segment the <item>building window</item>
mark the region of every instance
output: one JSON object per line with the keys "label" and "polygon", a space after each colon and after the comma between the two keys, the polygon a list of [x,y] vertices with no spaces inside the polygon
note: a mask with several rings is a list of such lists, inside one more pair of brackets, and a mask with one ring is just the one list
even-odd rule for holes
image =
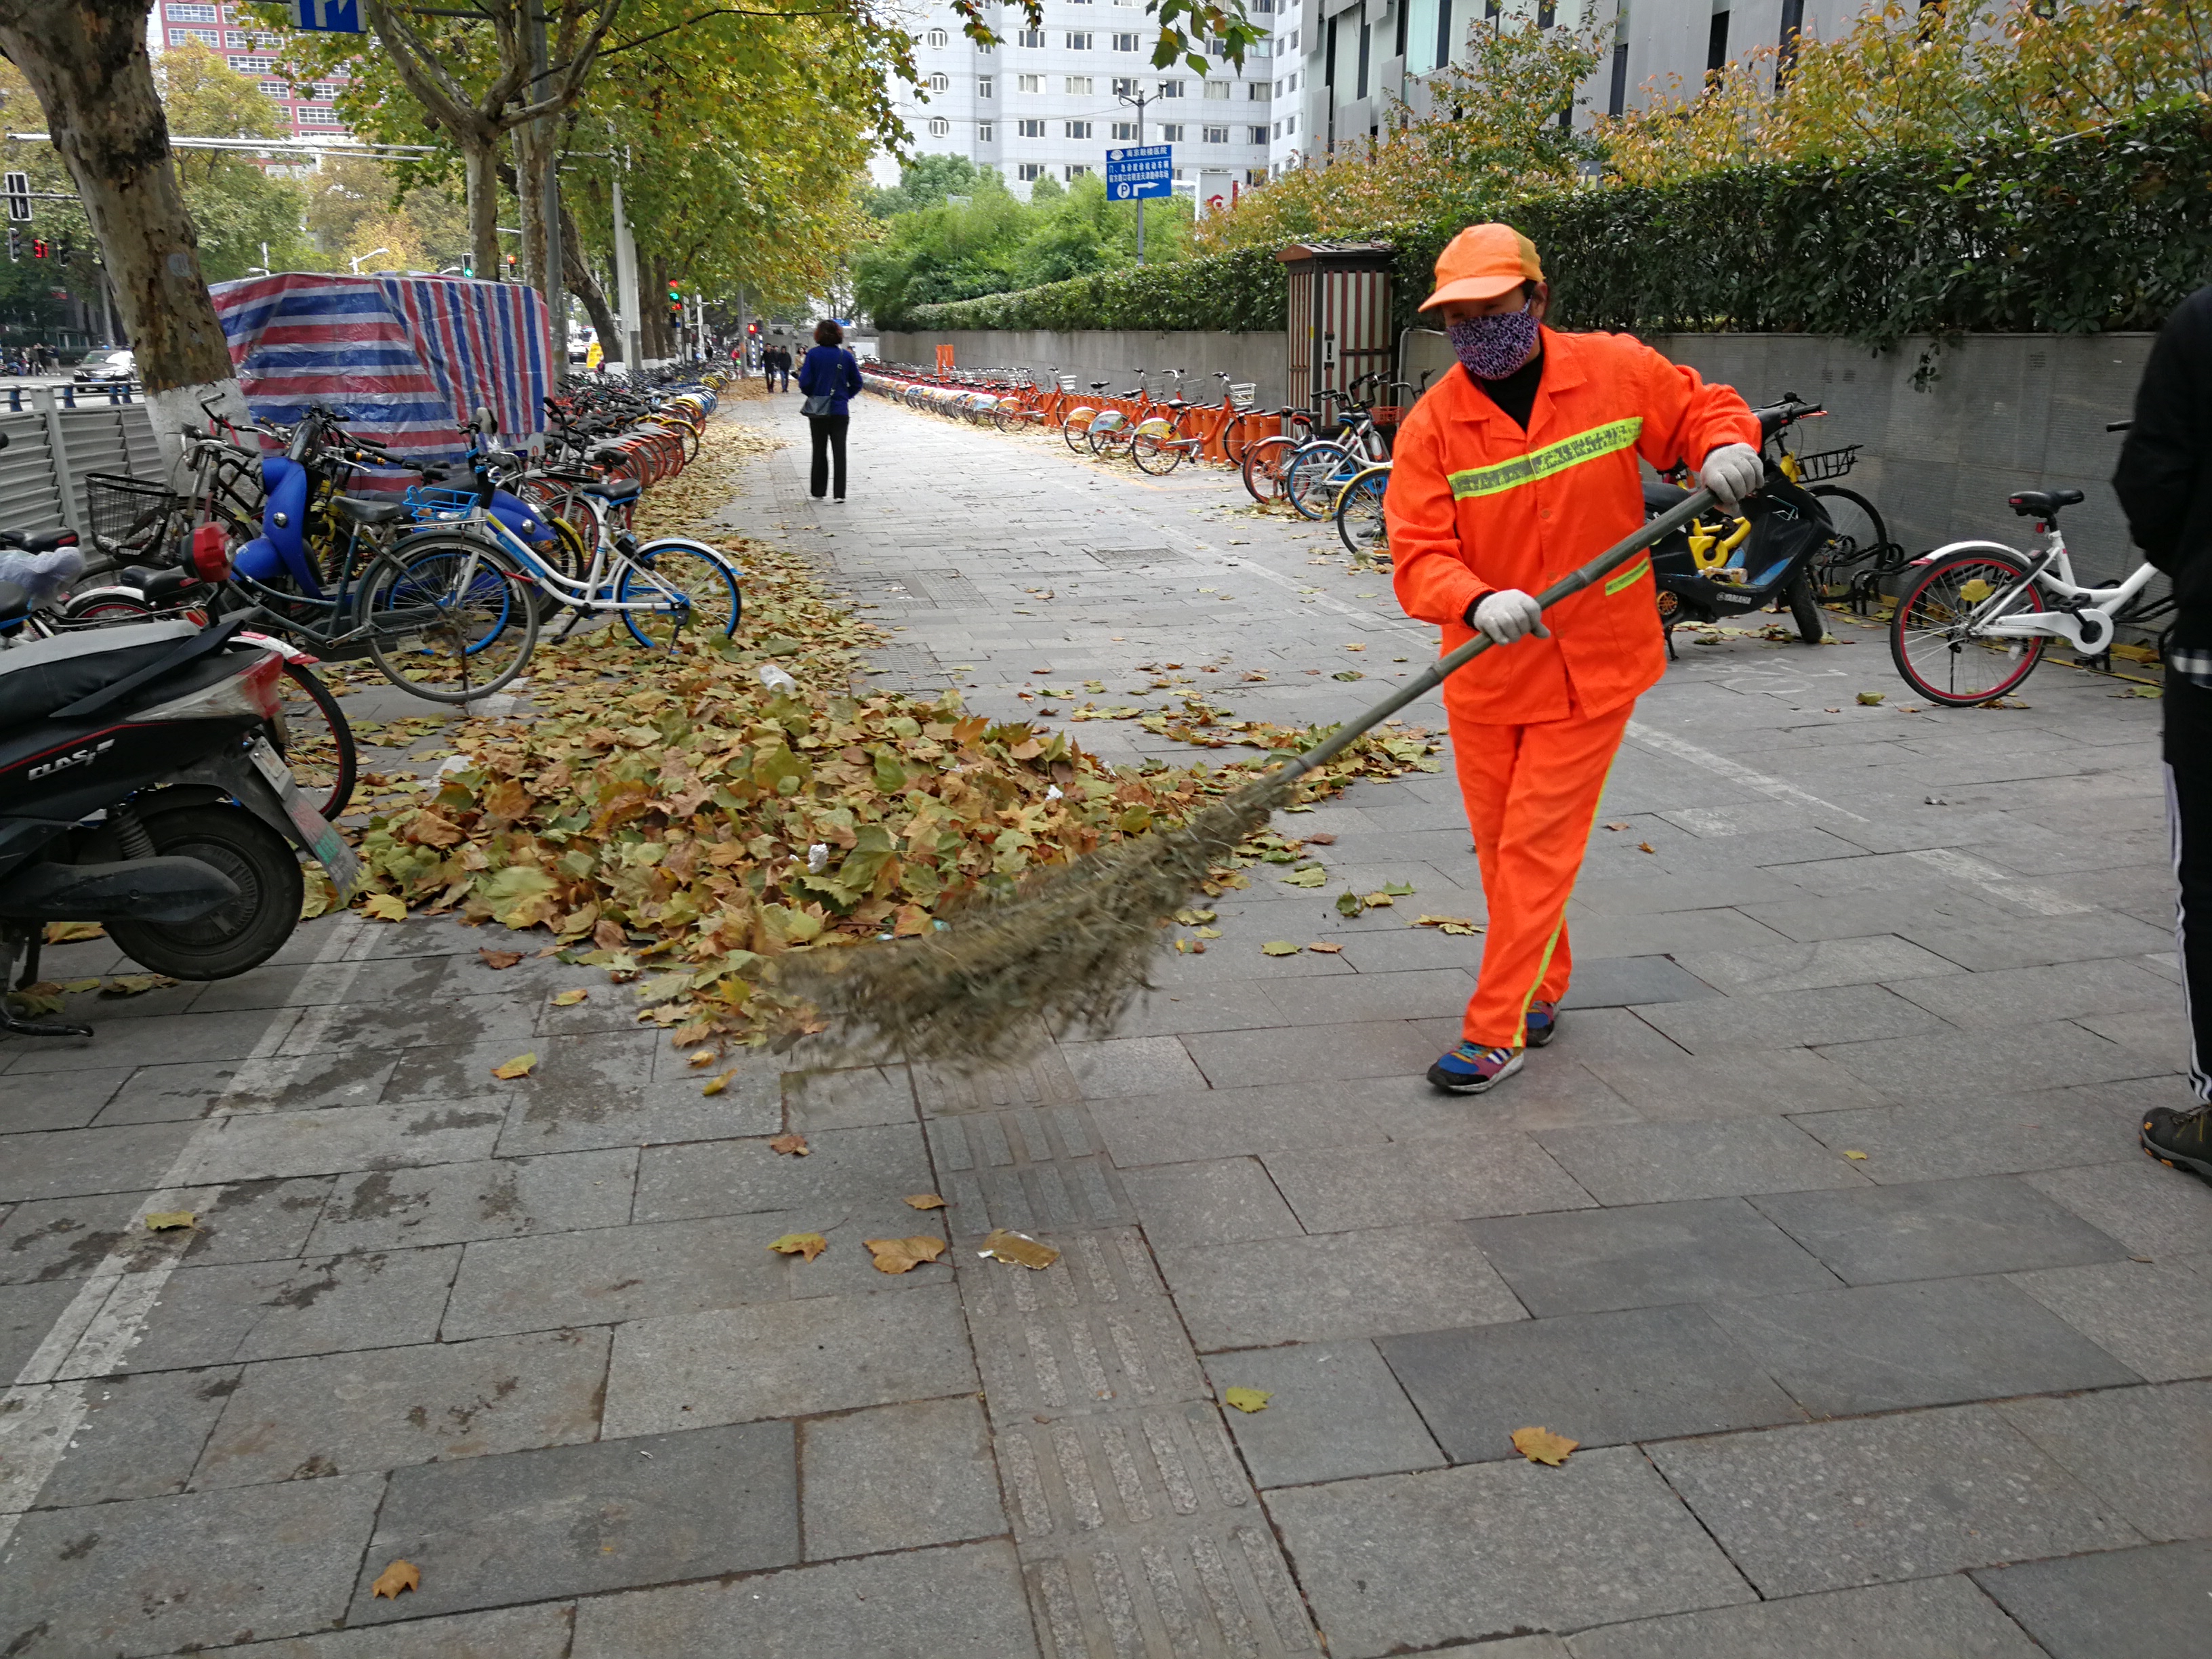
{"label": "building window", "polygon": [[276,100],[283,100],[292,96],[289,88],[283,82],[272,81],[265,81],[259,83],[259,89],[264,97]]}
{"label": "building window", "polygon": [[1248,187],[1255,187],[1265,184],[1267,180],[1267,170],[1264,167],[1246,169],[1245,181]]}
{"label": "building window", "polygon": [[1069,76],[1064,78],[1064,91],[1070,95],[1088,96],[1093,94],[1093,78],[1089,76]]}
{"label": "building window", "polygon": [[1185,82],[1178,80],[1159,82],[1158,95],[1162,99],[1176,99],[1185,96]]}
{"label": "building window", "polygon": [[1018,175],[1022,181],[1033,181],[1042,176],[1044,170],[1043,164],[1033,162],[1025,162],[1018,164]]}
{"label": "building window", "polygon": [[1294,54],[1297,52],[1299,46],[1299,32],[1293,29],[1288,39],[1286,48],[1288,53]]}
{"label": "building window", "polygon": [[1248,100],[1263,102],[1269,101],[1272,93],[1270,84],[1262,81],[1247,83]]}
{"label": "building window", "polygon": [[949,33],[942,28],[933,28],[927,32],[927,41],[928,46],[933,49],[943,49],[949,45]]}
{"label": "building window", "polygon": [[1064,40],[1066,49],[1071,51],[1085,52],[1092,50],[1094,37],[1091,33],[1085,31],[1069,31],[1065,33]]}
{"label": "building window", "polygon": [[1087,140],[1092,137],[1092,123],[1086,120],[1071,120],[1064,123],[1064,137],[1073,140]]}
{"label": "building window", "polygon": [[1271,15],[1275,11],[1274,0],[1252,0],[1250,9],[1254,15]]}
{"label": "building window", "polygon": [[948,137],[950,133],[951,125],[949,120],[944,118],[933,118],[928,123],[928,131],[933,137],[942,138]]}
{"label": "building window", "polygon": [[995,137],[995,129],[994,123],[986,121],[978,124],[977,134],[979,142],[988,143],[994,142]]}
{"label": "building window", "polygon": [[1093,168],[1085,164],[1067,164],[1064,169],[1065,177],[1070,182],[1091,173]]}
{"label": "building window", "polygon": [[1214,100],[1226,100],[1231,95],[1231,83],[1224,82],[1210,81],[1205,83],[1203,94],[1206,99]]}
{"label": "building window", "polygon": [[1202,128],[1202,143],[1208,144],[1218,144],[1225,145],[1229,141],[1229,128],[1225,125],[1206,125]]}
{"label": "building window", "polygon": [[1018,44],[1024,48],[1042,49],[1045,44],[1045,33],[1041,27],[1021,30],[1017,38]]}
{"label": "building window", "polygon": [[170,28],[167,32],[167,41],[170,46],[179,46],[197,42],[213,46],[220,45],[220,32],[211,29]]}
{"label": "building window", "polygon": [[1273,123],[1273,138],[1279,139],[1282,137],[1282,125],[1280,122]]}
{"label": "building window", "polygon": [[1115,33],[1112,38],[1112,49],[1118,52],[1135,52],[1141,49],[1140,36],[1134,33]]}
{"label": "building window", "polygon": [[1272,41],[1269,37],[1262,36],[1254,42],[1250,50],[1250,56],[1259,58],[1267,58],[1272,56]]}
{"label": "building window", "polygon": [[928,76],[927,83],[931,91],[942,93],[949,90],[950,83],[949,76],[940,72]]}
{"label": "building window", "polygon": [[1288,78],[1288,90],[1294,94],[1298,90],[1301,83],[1301,71],[1293,71]]}
{"label": "building window", "polygon": [[1256,145],[1263,145],[1269,142],[1269,130],[1265,125],[1249,126],[1249,143]]}
{"label": "building window", "polygon": [[216,22],[218,15],[216,5],[206,3],[171,3],[167,7],[166,16],[171,23]]}
{"label": "building window", "polygon": [[1022,119],[1018,124],[1020,137],[1026,138],[1042,138],[1045,135],[1046,123],[1042,119]]}
{"label": "building window", "polygon": [[1139,138],[1138,124],[1128,121],[1117,121],[1112,124],[1112,137],[1115,141],[1123,143],[1133,143]]}
{"label": "building window", "polygon": [[1218,39],[1209,41],[1209,53],[1218,59],[1225,61],[1228,57],[1228,46],[1226,42]]}
{"label": "building window", "polygon": [[232,56],[227,58],[228,66],[234,71],[244,75],[255,76],[270,73],[277,67],[276,60],[270,58]]}
{"label": "building window", "polygon": [[981,76],[977,82],[977,97],[988,99],[994,96],[994,79],[990,76]]}
{"label": "building window", "polygon": [[328,108],[309,106],[299,106],[295,112],[297,122],[301,125],[337,126],[339,121],[335,112]]}
{"label": "building window", "polygon": [[1033,74],[1023,74],[1017,76],[1018,92],[1024,94],[1041,94],[1043,90],[1043,76]]}
{"label": "building window", "polygon": [[1172,144],[1184,142],[1185,128],[1180,124],[1165,124],[1161,129],[1162,142]]}
{"label": "building window", "polygon": [[1295,114],[1285,118],[1284,129],[1285,137],[1294,137],[1297,130],[1297,118]]}

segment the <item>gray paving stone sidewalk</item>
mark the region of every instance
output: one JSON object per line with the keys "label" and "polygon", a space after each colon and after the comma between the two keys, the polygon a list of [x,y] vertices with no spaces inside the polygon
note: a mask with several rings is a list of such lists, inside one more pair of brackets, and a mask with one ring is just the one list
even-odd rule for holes
{"label": "gray paving stone sidewalk", "polygon": [[[1638,711],[1571,912],[1578,977],[1559,1040],[1493,1097],[1439,1100],[1419,1074],[1455,1036],[1482,941],[1407,926],[1421,911],[1483,918],[1480,879],[1449,772],[1363,785],[1279,826],[1321,842],[1329,886],[1289,888],[1256,867],[1204,954],[1164,957],[1156,989],[1111,1030],[1062,1033],[1024,1064],[977,1078],[758,1058],[717,1097],[607,1004],[553,1005],[597,973],[536,959],[495,974],[475,954],[499,929],[321,919],[255,975],[94,1007],[90,1042],[0,1048],[0,1650],[25,1659],[232,1650],[284,1659],[1016,1659],[1437,1653],[1495,1659],[2160,1658],[2202,1654],[2212,1556],[2212,1191],[2135,1150],[2136,1112],[2183,1098],[2186,1037],[2173,959],[2154,705],[2124,682],[2046,665],[2015,710],[1913,709],[1874,630],[1837,620],[1837,644],[1694,643]],[[803,549],[892,633],[871,684],[962,692],[981,712],[1044,719],[1186,693],[1274,722],[1342,719],[1433,648],[1322,531],[1255,516],[1223,473],[1148,478],[869,401],[856,410],[850,503],[809,503],[797,399],[735,406],[800,445],[761,460],[724,522]],[[1129,720],[1068,728],[1117,763],[1190,753]],[[902,1278],[872,1271],[861,1238],[931,1232],[955,1248]],[[975,1255],[991,1226],[1035,1232],[1064,1254],[1037,1275]],[[1509,1437],[1539,1424],[1582,1443],[1560,1468],[1523,1462]],[[1333,895],[1396,880],[1414,896],[1346,920]],[[112,948],[51,951],[52,978],[112,970]],[[831,1248],[812,1264],[765,1251],[779,1233],[822,1230]],[[385,1601],[370,1584],[394,1558],[422,1566],[420,1589]],[[138,1217],[192,1209],[191,1232],[149,1234]],[[527,1047],[539,1066],[503,1086],[489,1067]],[[1263,1412],[1224,1410],[1230,1388],[1267,1390]],[[811,1137],[805,1160],[766,1147],[784,1129]],[[1267,939],[1342,947],[1268,957]]]}

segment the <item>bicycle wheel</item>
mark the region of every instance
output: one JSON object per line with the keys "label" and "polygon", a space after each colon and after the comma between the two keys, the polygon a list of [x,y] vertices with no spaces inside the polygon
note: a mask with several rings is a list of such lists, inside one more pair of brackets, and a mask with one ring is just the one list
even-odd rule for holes
{"label": "bicycle wheel", "polygon": [[1165,421],[1146,421],[1129,438],[1129,454],[1139,468],[1150,474],[1161,477],[1174,471],[1185,453],[1184,444]]}
{"label": "bicycle wheel", "polygon": [[1808,492],[1821,501],[1838,532],[1834,544],[1816,561],[1814,583],[1824,597],[1840,597],[1849,587],[1852,571],[1881,556],[1889,546],[1886,524],[1871,502],[1854,490],[1834,485],[1816,485]]}
{"label": "bicycle wheel", "polygon": [[650,609],[623,611],[623,619],[637,642],[650,649],[673,650],[683,632],[709,638],[733,636],[741,620],[742,599],[736,574],[723,560],[696,544],[679,542],[649,543],[638,550],[620,577],[616,592],[617,601],[651,600]]}
{"label": "bicycle wheel", "polygon": [[1340,493],[1334,514],[1337,532],[1346,549],[1356,557],[1389,555],[1384,501],[1389,475],[1388,469],[1372,468],[1358,474]]}
{"label": "bicycle wheel", "polygon": [[1231,417],[1224,425],[1221,435],[1221,447],[1228,465],[1241,469],[1251,439],[1249,434],[1256,429],[1257,422],[1249,415],[1240,414]]}
{"label": "bicycle wheel", "polygon": [[1130,430],[1127,417],[1117,411],[1111,411],[1094,422],[1085,437],[1091,454],[1099,459],[1109,459],[1127,453]]}
{"label": "bicycle wheel", "polygon": [[1297,445],[1295,440],[1276,434],[1248,443],[1240,471],[1246,489],[1255,501],[1265,506],[1285,498],[1285,470]]}
{"label": "bicycle wheel", "polygon": [[317,801],[317,810],[326,821],[336,822],[349,805],[356,779],[357,755],[350,725],[334,695],[309,665],[287,661],[281,689],[281,718],[271,723],[270,738],[305,793]]}
{"label": "bicycle wheel", "polygon": [[1353,460],[1336,444],[1324,441],[1304,445],[1284,467],[1285,495],[1301,517],[1317,521],[1326,519],[1334,509],[1338,494],[1353,474]]}
{"label": "bicycle wheel", "polygon": [[1893,659],[1902,678],[1917,695],[1944,706],[1970,707],[2006,694],[2023,682],[2039,661],[2049,636],[1993,637],[1979,630],[1998,617],[2024,617],[2052,609],[2047,595],[2036,582],[2018,588],[1997,614],[1977,615],[2000,591],[2015,586],[2028,567],[2016,556],[1992,550],[1967,550],[1943,557],[1913,576],[1892,618],[1890,639]]}
{"label": "bicycle wheel", "polygon": [[380,556],[364,574],[359,600],[370,658],[394,685],[432,702],[465,704],[494,692],[520,674],[534,650],[539,628],[532,583],[502,550],[471,538],[453,536],[414,539]]}
{"label": "bicycle wheel", "polygon": [[1087,452],[1090,425],[1099,411],[1088,407],[1079,406],[1070,411],[1060,425],[1060,435],[1071,453],[1080,454]]}

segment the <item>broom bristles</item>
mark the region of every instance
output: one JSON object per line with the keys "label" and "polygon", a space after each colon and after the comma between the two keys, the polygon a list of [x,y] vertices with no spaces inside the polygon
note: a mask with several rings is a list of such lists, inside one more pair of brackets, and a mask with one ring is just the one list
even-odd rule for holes
{"label": "broom bristles", "polygon": [[1160,927],[1237,848],[1297,793],[1297,770],[1283,766],[1175,827],[1128,840],[1050,872],[1012,897],[975,904],[960,913],[943,931],[910,940],[782,958],[778,982],[833,1022],[832,1046],[850,1051],[869,1047],[871,1036],[888,1048],[959,1073],[1017,1059],[1054,1032],[1076,1024],[1105,1030],[1149,983],[1149,967],[1161,944]]}

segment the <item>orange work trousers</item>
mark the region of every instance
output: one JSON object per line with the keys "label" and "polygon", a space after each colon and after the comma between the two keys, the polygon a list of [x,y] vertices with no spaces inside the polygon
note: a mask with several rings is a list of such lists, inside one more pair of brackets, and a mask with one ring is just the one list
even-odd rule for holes
{"label": "orange work trousers", "polygon": [[1570,984],[1571,957],[1565,915],[1612,763],[1632,713],[1633,701],[1601,714],[1527,725],[1484,725],[1453,720],[1449,739],[1479,860],[1488,921],[1477,988],[1465,1014],[1462,1036],[1478,1046],[1517,1048],[1525,1044],[1525,1015],[1531,1000],[1559,1001]]}

